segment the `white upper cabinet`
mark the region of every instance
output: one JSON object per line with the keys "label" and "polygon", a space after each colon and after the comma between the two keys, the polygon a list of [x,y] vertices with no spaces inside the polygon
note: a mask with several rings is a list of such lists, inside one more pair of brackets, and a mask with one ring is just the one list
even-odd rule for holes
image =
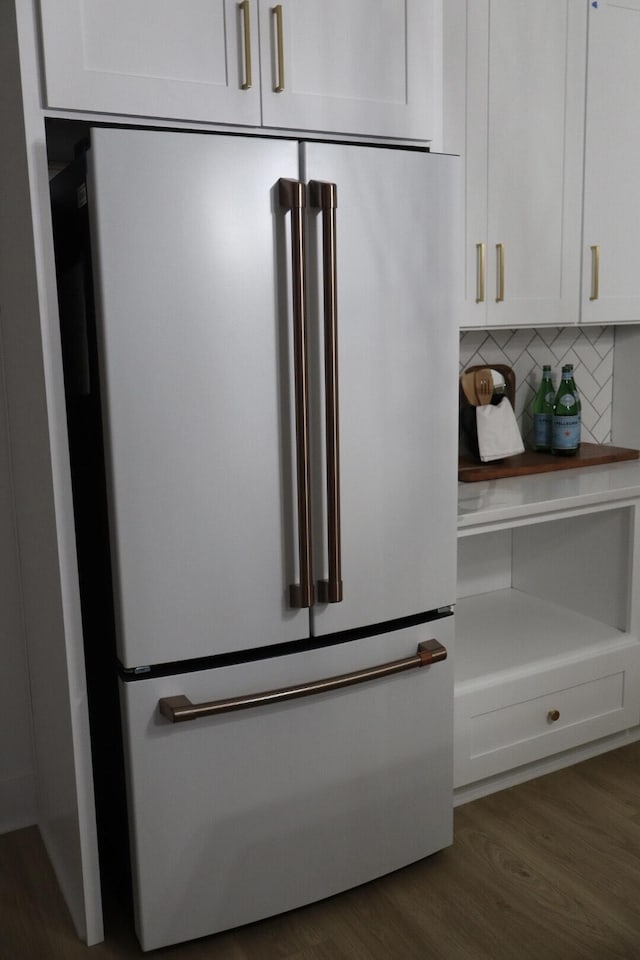
{"label": "white upper cabinet", "polygon": [[374,6],[366,0],[285,0],[280,5],[261,0],[40,0],[46,107],[198,122],[226,123],[423,140],[438,138],[441,119],[441,0],[379,0]]}
{"label": "white upper cabinet", "polygon": [[257,0],[240,4],[231,0],[56,0],[41,0],[46,105],[54,108],[189,120],[260,124],[257,25]]}
{"label": "white upper cabinet", "polygon": [[638,155],[640,151],[640,126],[638,122],[638,104],[640,100],[640,73],[638,55],[640,48],[640,0],[600,0],[589,7],[583,251],[582,320],[593,323],[640,321],[640,194],[638,179]]}
{"label": "white upper cabinet", "polygon": [[515,3],[511,0],[447,0],[444,7],[445,62],[444,149],[464,155],[466,166],[465,306],[462,315],[462,326],[534,326],[577,323],[579,315],[581,191],[587,8],[583,0],[540,0],[536,3]]}
{"label": "white upper cabinet", "polygon": [[274,7],[270,0],[260,0],[260,20],[263,125],[316,130],[331,130],[384,137],[433,139],[440,111],[438,105],[441,95],[440,19],[436,13],[441,4],[426,0],[349,0],[286,0]]}

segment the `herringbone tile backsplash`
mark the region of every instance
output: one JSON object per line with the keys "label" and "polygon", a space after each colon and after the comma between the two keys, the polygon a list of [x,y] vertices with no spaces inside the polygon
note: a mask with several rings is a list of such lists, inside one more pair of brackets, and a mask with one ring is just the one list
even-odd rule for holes
{"label": "herringbone tile backsplash", "polygon": [[480,364],[490,366],[497,363],[508,365],[514,370],[516,382],[515,414],[525,443],[529,441],[532,428],[531,406],[540,380],[542,363],[551,363],[554,386],[558,385],[562,364],[573,363],[575,378],[582,402],[582,439],[587,442],[604,443],[611,441],[612,415],[614,328],[604,326],[577,328],[570,327],[508,330],[475,330],[462,333],[460,337],[460,372],[473,365]]}

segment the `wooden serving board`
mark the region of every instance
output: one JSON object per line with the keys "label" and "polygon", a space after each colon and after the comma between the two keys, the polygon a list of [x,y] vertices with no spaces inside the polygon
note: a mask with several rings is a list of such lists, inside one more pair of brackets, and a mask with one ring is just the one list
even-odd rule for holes
{"label": "wooden serving board", "polygon": [[460,457],[459,461],[458,480],[464,482],[472,482],[563,470],[606,464],[621,461],[634,460],[640,458],[640,451],[635,449],[587,443],[582,443],[576,455],[568,457],[530,451],[494,462],[480,463],[470,457]]}

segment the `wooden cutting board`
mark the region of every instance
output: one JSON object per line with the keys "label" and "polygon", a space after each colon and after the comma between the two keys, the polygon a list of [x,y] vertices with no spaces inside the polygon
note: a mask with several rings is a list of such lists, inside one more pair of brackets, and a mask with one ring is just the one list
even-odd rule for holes
{"label": "wooden cutting board", "polygon": [[459,462],[458,480],[464,482],[472,482],[518,476],[606,464],[621,461],[634,460],[640,458],[640,451],[635,449],[587,443],[582,443],[576,455],[571,457],[555,456],[551,454],[528,451],[496,462],[480,463],[469,457],[460,457]]}

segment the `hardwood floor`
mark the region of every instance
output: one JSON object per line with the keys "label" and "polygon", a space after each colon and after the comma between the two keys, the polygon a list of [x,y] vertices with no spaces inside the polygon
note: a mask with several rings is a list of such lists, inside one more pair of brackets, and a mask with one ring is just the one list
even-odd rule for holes
{"label": "hardwood floor", "polygon": [[[387,877],[318,904],[241,929],[150,954],[177,960],[535,960],[640,960],[640,742],[469,804],[455,810],[455,845],[441,853]],[[123,915],[108,916],[106,941],[89,949],[77,940],[35,827],[0,836],[0,960],[112,960],[142,956]]]}

